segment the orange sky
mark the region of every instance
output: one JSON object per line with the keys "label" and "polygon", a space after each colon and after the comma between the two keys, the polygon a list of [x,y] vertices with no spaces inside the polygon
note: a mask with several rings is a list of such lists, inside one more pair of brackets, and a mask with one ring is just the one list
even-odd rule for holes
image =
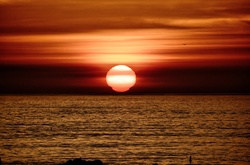
{"label": "orange sky", "polygon": [[250,79],[248,74],[250,70],[250,14],[249,10],[250,2],[246,0],[209,1],[189,0],[185,1],[179,0],[156,0],[152,1],[126,0],[115,1],[107,0],[82,1],[78,0],[56,0],[52,1],[46,0],[0,0],[0,63],[2,79],[0,83],[0,93],[38,93],[42,92],[51,93],[70,93],[97,94],[112,94],[105,81],[105,74],[113,65],[124,64],[133,68],[137,75],[137,82],[130,92],[135,93],[194,93],[198,92],[227,93],[250,93]]}

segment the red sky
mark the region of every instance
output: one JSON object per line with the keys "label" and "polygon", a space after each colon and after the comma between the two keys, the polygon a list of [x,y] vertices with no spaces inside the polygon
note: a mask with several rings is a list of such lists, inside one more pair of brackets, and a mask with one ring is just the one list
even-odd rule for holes
{"label": "red sky", "polygon": [[137,76],[137,83],[128,93],[132,94],[171,93],[250,93],[250,75],[250,14],[249,10],[250,2],[246,0],[209,1],[191,0],[156,0],[152,1],[130,0],[115,1],[111,0],[95,0],[91,1],[75,0],[0,0],[0,93],[5,94],[36,93],[69,93],[92,94],[111,94],[115,93],[106,84],[105,77],[108,70],[115,65],[122,64],[130,66],[135,72]]}

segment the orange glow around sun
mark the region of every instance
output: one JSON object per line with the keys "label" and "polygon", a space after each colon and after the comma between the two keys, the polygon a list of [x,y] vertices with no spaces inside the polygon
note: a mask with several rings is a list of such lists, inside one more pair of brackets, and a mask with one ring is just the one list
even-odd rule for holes
{"label": "orange glow around sun", "polygon": [[134,85],[136,81],[136,77],[135,73],[132,69],[125,65],[119,65],[115,66],[109,70],[106,76],[106,79],[107,83],[114,91],[119,92],[125,92],[129,90]]}

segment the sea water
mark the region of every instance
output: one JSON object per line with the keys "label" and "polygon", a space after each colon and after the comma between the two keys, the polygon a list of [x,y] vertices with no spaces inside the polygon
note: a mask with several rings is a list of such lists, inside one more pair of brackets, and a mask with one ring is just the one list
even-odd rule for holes
{"label": "sea water", "polygon": [[193,164],[248,164],[250,161],[250,96],[137,96],[127,96],[118,95],[116,96],[0,96],[0,155],[2,163],[27,164],[56,164],[63,163],[70,159],[76,158],[80,158],[88,160],[100,159],[107,164],[126,164],[133,165],[158,163],[159,165],[176,164],[188,164],[191,155]]}

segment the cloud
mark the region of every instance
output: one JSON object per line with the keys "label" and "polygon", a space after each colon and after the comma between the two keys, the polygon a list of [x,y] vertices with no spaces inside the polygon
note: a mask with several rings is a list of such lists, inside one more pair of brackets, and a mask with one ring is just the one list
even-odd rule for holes
{"label": "cloud", "polygon": [[6,4],[4,5],[9,4],[22,3],[26,2],[30,2],[32,0],[0,0],[0,6],[2,4]]}
{"label": "cloud", "polygon": [[[41,1],[35,0],[31,1],[25,0],[0,0],[0,9],[1,13],[0,18],[1,21],[0,28],[1,33],[22,33],[54,33],[77,32],[82,32],[91,30],[108,29],[123,29],[154,28],[177,29],[182,29],[212,27],[219,28],[223,26],[236,23],[235,29],[240,21],[250,21],[245,17],[249,17],[248,10],[246,6],[250,6],[250,2],[244,0],[240,0],[236,2],[234,0],[222,1],[203,1],[193,0],[187,1],[173,0],[165,1],[161,0],[149,1],[141,1],[123,0],[119,1],[103,0],[83,1],[75,0],[68,0],[62,1],[56,0],[52,1],[46,0]],[[219,20],[227,22],[227,24],[214,24]],[[237,20],[233,22],[227,20]]]}

